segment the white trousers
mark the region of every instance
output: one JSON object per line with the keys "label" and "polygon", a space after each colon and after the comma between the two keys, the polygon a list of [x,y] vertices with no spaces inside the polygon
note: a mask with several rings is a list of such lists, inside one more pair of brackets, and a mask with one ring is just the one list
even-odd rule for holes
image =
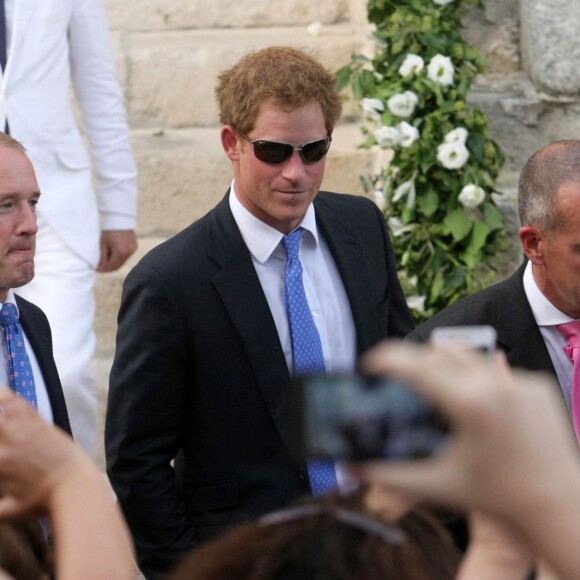
{"label": "white trousers", "polygon": [[54,357],[63,388],[73,435],[76,442],[90,454],[94,454],[97,429],[97,403],[95,393],[95,380],[90,368],[90,361],[94,353],[96,338],[93,327],[95,308],[94,288],[95,272],[91,265],[71,250],[53,228],[39,215],[35,267],[35,278],[28,284],[14,291],[39,306],[45,313],[50,323],[53,339]]}

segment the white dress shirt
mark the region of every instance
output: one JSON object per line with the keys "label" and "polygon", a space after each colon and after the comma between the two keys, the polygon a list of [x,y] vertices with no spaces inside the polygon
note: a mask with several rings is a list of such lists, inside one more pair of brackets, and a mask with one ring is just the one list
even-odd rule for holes
{"label": "white dress shirt", "polygon": [[[26,351],[29,358],[34,379],[38,409],[39,414],[48,422],[53,423],[53,418],[52,409],[41,370],[32,348],[24,332],[23,332]],[[0,364],[0,387],[9,388],[9,372],[7,346],[3,330],[0,328],[0,340],[3,364]],[[14,305],[19,317],[19,312],[15,297],[12,289],[9,289],[5,303],[10,303]],[[4,304],[0,303],[0,310]]]}
{"label": "white dress shirt", "polygon": [[[318,234],[314,207],[311,203],[299,226],[304,229],[301,241],[299,258],[303,268],[303,282],[308,303],[320,337],[327,373],[353,372],[356,362],[356,333],[349,301],[340,275],[331,253],[324,239]],[[235,182],[232,182],[229,200],[231,211],[250,254],[273,317],[289,371],[293,371],[293,359],[291,337],[285,301],[285,270],[287,259],[286,251],[280,242],[285,235],[266,224],[251,214],[240,202],[235,193]],[[338,461],[335,465],[338,485],[341,490],[347,491],[354,485]]]}
{"label": "white dress shirt", "polygon": [[532,264],[529,260],[524,273],[523,282],[525,292],[536,322],[542,335],[556,372],[568,409],[571,409],[571,394],[573,371],[573,364],[566,354],[563,348],[566,343],[565,338],[555,326],[574,320],[556,308],[545,296],[538,287],[533,275]]}
{"label": "white dress shirt", "polygon": [[[342,280],[328,246],[317,230],[314,206],[311,204],[300,225],[304,230],[300,248],[300,261],[303,267],[303,282],[308,303],[321,340],[326,372],[350,372],[354,369],[356,360],[356,334],[350,306]],[[266,224],[251,214],[239,201],[235,193],[235,183],[232,183],[229,200],[232,213],[250,253],[274,320],[288,367],[291,373],[293,368],[292,344],[286,308],[284,288],[285,269],[287,258],[285,250],[281,243],[284,234]]]}

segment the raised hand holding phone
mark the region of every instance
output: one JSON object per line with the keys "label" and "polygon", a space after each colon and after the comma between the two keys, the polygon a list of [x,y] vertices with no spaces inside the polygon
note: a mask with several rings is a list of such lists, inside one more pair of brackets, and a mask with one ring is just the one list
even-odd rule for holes
{"label": "raised hand holding phone", "polygon": [[385,484],[399,491],[443,505],[468,510],[476,509],[508,522],[533,550],[536,557],[543,557],[562,579],[580,577],[580,552],[576,549],[580,538],[580,470],[577,447],[564,405],[552,380],[544,374],[509,370],[506,365],[488,365],[473,353],[463,349],[441,349],[428,346],[383,344],[365,356],[364,368],[367,372],[394,376],[409,383],[449,419],[452,431],[445,449],[437,456],[421,461],[390,462],[377,461],[354,465],[352,475],[363,481]]}

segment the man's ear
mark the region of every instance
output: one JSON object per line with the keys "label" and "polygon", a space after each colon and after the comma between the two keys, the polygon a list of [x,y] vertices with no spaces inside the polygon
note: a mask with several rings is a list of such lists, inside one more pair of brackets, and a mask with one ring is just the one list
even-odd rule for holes
{"label": "man's ear", "polygon": [[240,140],[234,128],[230,125],[224,125],[221,130],[221,138],[222,146],[228,158],[232,161],[236,161],[239,159],[240,151]]}
{"label": "man's ear", "polygon": [[542,243],[546,236],[537,228],[530,226],[525,226],[520,228],[518,234],[521,241],[524,253],[533,264],[538,265],[543,265]]}

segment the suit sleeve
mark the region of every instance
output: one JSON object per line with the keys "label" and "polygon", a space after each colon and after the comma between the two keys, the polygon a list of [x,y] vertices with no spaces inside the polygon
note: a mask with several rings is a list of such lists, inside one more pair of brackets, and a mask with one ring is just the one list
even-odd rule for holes
{"label": "suit sleeve", "polygon": [[135,229],[137,208],[137,173],[131,149],[122,93],[117,77],[111,49],[106,13],[102,0],[75,0],[69,30],[71,73],[75,91],[82,115],[96,176],[97,201],[102,229]]}
{"label": "suit sleeve", "polygon": [[176,490],[174,470],[171,463],[180,449],[180,437],[186,385],[187,359],[185,352],[186,339],[178,306],[158,272],[145,265],[138,265],[128,276],[125,282],[119,315],[116,352],[111,372],[105,431],[105,444],[108,475],[133,535],[140,567],[148,578],[157,578],[159,573],[167,571],[183,553],[193,546],[195,533],[183,503]]}

